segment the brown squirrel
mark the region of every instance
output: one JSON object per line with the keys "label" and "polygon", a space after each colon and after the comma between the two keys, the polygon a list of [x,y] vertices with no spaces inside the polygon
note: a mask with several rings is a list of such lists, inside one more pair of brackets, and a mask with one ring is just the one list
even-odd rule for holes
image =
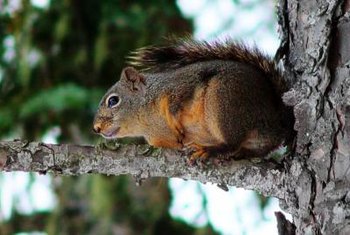
{"label": "brown squirrel", "polygon": [[102,99],[95,117],[93,127],[94,131],[106,138],[114,138],[143,136],[151,146],[180,149],[189,148],[193,150],[191,161],[199,158],[204,159],[209,156],[220,155],[236,158],[262,157],[278,147],[284,142],[289,141],[293,126],[293,116],[290,108],[283,104],[281,96],[289,87],[272,60],[255,49],[249,49],[245,46],[231,41],[210,43],[184,40],[168,46],[141,48],[132,55],[130,64],[142,70],[139,71],[132,67],[124,67],[119,81],[109,89]]}

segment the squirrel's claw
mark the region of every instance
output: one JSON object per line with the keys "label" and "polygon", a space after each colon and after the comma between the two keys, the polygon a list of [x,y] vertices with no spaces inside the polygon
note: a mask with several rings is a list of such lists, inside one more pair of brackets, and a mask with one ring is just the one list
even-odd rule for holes
{"label": "squirrel's claw", "polygon": [[189,165],[195,165],[196,162],[200,162],[202,163],[206,162],[209,157],[209,152],[202,146],[194,143],[190,143],[183,147],[183,151],[188,155],[190,155],[189,159],[188,160]]}
{"label": "squirrel's claw", "polygon": [[195,150],[191,155],[189,159],[189,163],[190,165],[194,165],[195,163],[199,161],[199,162],[203,163],[207,160],[209,156],[208,152],[207,152],[203,149],[197,149],[199,150]]}

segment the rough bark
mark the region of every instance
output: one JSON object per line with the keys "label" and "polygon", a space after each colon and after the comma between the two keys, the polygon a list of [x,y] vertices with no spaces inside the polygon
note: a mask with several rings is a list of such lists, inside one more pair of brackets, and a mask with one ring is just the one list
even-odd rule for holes
{"label": "rough bark", "polygon": [[279,234],[288,235],[294,235],[295,233],[295,225],[286,219],[283,213],[279,212],[275,212],[275,214],[277,221],[277,226],[278,232]]}
{"label": "rough bark", "polygon": [[34,142],[17,141],[0,142],[0,171],[23,171],[45,173],[49,172],[61,175],[79,175],[89,173],[95,173],[113,175],[130,174],[134,176],[137,183],[147,178],[154,177],[175,177],[196,180],[204,183],[209,182],[215,183],[224,189],[226,185],[232,185],[257,190],[265,195],[270,195],[280,198],[285,198],[286,186],[286,178],[290,177],[287,170],[283,165],[270,162],[234,161],[229,165],[217,167],[215,164],[190,166],[187,161],[188,157],[181,152],[167,149],[160,149],[149,152],[147,145],[122,145],[115,150],[102,149],[91,146],[82,146],[62,144],[63,145],[46,144]]}
{"label": "rough bark", "polygon": [[349,15],[350,1],[330,0],[280,0],[280,13],[283,30],[284,40],[282,49],[286,74],[296,82],[293,90],[284,95],[285,101],[294,107],[294,112],[296,120],[295,127],[297,133],[296,151],[293,158],[299,160],[302,167],[300,172],[294,172],[299,182],[294,189],[290,189],[296,195],[297,201],[285,201],[285,209],[292,213],[297,234],[350,234],[350,208],[349,203],[350,173],[349,169],[350,163],[350,68],[349,64],[350,54],[350,20]]}

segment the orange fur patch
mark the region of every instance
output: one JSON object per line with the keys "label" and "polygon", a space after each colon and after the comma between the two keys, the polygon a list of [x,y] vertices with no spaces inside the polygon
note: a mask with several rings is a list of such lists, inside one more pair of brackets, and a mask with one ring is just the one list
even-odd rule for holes
{"label": "orange fur patch", "polygon": [[160,108],[160,112],[161,114],[165,119],[169,127],[173,132],[175,134],[176,138],[179,143],[182,143],[184,132],[183,126],[181,124],[180,120],[178,120],[175,116],[170,113],[169,100],[167,96],[163,97],[162,97],[159,104]]}

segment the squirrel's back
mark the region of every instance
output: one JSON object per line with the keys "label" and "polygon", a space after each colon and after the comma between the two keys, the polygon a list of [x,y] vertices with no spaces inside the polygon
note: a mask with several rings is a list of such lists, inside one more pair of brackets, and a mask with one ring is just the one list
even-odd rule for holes
{"label": "squirrel's back", "polygon": [[276,92],[280,95],[289,90],[290,84],[281,75],[281,73],[271,57],[261,52],[256,46],[251,48],[244,44],[236,42],[232,40],[208,42],[206,41],[198,41],[187,39],[182,39],[164,46],[151,46],[138,49],[129,56],[129,64],[144,70],[149,70],[153,72],[167,71],[170,69],[180,68],[197,62],[218,60],[229,61],[234,61],[249,65],[258,70],[268,78],[274,87]]}

